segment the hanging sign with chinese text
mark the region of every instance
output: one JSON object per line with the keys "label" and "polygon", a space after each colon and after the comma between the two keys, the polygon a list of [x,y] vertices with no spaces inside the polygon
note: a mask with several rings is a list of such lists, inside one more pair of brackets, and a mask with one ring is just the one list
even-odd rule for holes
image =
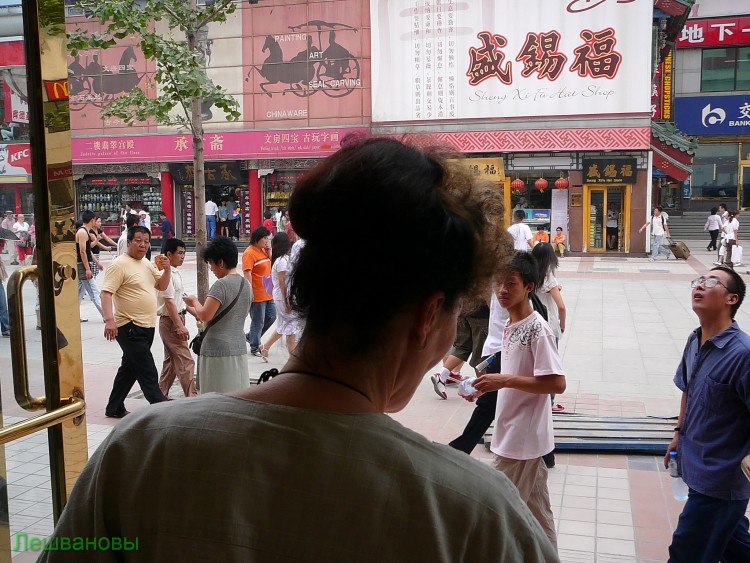
{"label": "hanging sign with chinese text", "polygon": [[571,0],[553,3],[541,0],[521,2],[459,2],[455,0],[422,0],[405,9],[404,3],[371,0],[373,103],[373,122],[442,120],[446,119],[535,117],[590,114],[648,114],[651,59],[650,41],[625,41],[651,32],[653,3],[649,0],[632,0],[628,2]]}
{"label": "hanging sign with chinese text", "polygon": [[470,171],[481,179],[490,181],[496,183],[505,182],[505,174],[503,160],[502,158],[466,158],[463,162],[469,167]]}
{"label": "hanging sign with chinese text", "polygon": [[636,182],[636,178],[637,158],[598,158],[596,159],[583,159],[583,167],[584,183],[589,184],[632,184]]}
{"label": "hanging sign with chinese text", "polygon": [[[239,165],[236,161],[229,161],[225,162],[204,162],[205,176],[205,184],[214,186],[231,185],[239,185],[243,183],[241,179],[242,177]],[[192,185],[194,181],[194,167],[193,163],[169,163],[169,169],[177,185]]]}
{"label": "hanging sign with chinese text", "polygon": [[700,19],[692,19],[688,20],[677,39],[676,46],[680,48],[690,48],[719,47],[733,45],[745,45],[750,44],[750,16],[741,17]]}

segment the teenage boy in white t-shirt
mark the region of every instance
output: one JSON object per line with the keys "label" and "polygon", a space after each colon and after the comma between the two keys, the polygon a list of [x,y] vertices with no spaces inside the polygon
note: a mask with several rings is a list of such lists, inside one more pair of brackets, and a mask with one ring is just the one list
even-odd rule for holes
{"label": "teenage boy in white t-shirt", "polygon": [[530,254],[518,252],[514,258],[503,281],[495,286],[499,304],[508,311],[509,317],[503,333],[501,373],[481,375],[473,384],[478,393],[469,399],[498,390],[494,433],[490,449],[495,455],[493,466],[504,473],[517,487],[521,496],[541,525],[553,545],[557,546],[555,526],[547,486],[547,468],[542,458],[554,448],[552,417],[548,395],[564,393],[566,382],[553,331],[540,314],[534,311],[529,301],[529,294],[534,291],[538,276],[536,262]]}
{"label": "teenage boy in white t-shirt", "polygon": [[513,223],[507,230],[512,236],[514,243],[514,249],[517,251],[529,252],[533,247],[533,238],[530,228],[523,222],[525,218],[525,214],[523,210],[515,210],[513,217]]}

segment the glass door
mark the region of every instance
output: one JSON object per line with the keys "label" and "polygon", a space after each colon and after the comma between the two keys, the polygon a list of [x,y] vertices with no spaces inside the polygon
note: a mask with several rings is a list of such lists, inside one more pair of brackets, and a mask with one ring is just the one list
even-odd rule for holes
{"label": "glass door", "polygon": [[741,193],[740,209],[750,209],[750,165],[743,165],[740,169],[740,195]]}
{"label": "glass door", "polygon": [[597,252],[629,252],[629,191],[628,186],[619,186],[585,186],[586,200],[586,211],[584,215],[584,251]]}

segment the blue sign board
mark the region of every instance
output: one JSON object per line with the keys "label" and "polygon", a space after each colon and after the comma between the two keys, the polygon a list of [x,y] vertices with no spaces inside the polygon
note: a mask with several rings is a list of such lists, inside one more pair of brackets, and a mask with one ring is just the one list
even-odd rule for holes
{"label": "blue sign board", "polygon": [[750,134],[750,93],[741,95],[729,95],[725,96],[709,95],[682,97],[675,98],[675,125],[682,132],[689,135],[731,135]]}

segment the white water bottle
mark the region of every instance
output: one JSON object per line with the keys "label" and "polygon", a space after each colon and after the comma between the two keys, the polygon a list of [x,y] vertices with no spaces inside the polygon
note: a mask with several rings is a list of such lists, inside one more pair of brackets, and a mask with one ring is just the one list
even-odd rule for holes
{"label": "white water bottle", "polygon": [[458,394],[462,397],[468,397],[476,393],[478,391],[473,387],[473,383],[477,378],[475,377],[468,377],[459,384]]}
{"label": "white water bottle", "polygon": [[674,498],[679,501],[684,501],[688,499],[688,487],[680,475],[677,458],[678,456],[678,452],[674,450],[670,452],[668,464],[668,472],[672,478],[672,489]]}

